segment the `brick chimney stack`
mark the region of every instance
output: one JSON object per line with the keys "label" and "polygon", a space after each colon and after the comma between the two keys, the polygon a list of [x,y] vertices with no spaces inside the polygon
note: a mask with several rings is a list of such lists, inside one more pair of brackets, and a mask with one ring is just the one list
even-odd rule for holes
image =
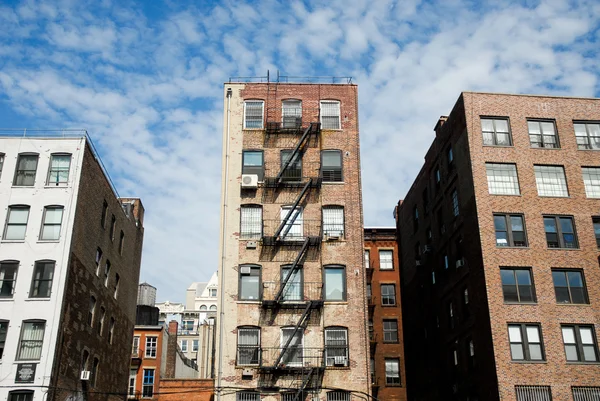
{"label": "brick chimney stack", "polygon": [[169,322],[167,332],[168,336],[167,345],[166,366],[165,371],[165,378],[175,378],[175,371],[177,355],[177,349],[178,345],[177,338],[178,326],[178,322],[174,320]]}

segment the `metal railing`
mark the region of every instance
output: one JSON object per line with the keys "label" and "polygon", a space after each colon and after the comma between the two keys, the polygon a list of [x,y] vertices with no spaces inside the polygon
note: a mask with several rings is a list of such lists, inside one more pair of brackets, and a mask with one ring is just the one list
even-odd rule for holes
{"label": "metal railing", "polygon": [[[323,299],[322,291],[323,283],[319,282],[302,282],[298,283],[289,281],[282,292],[282,302],[288,302],[292,303],[296,302],[319,301]],[[262,301],[274,301],[282,285],[280,282],[263,282],[262,295]]]}
{"label": "metal railing", "polygon": [[[284,350],[280,347],[275,347],[261,348],[261,357],[260,366],[264,368],[297,369],[318,368],[324,366],[324,352],[323,348],[313,347],[293,346],[289,346]],[[274,365],[279,358],[282,353],[278,366]]]}
{"label": "metal railing", "polygon": [[266,129],[267,133],[272,132],[278,132],[288,130],[292,131],[301,130],[309,127],[311,123],[317,124],[314,128],[317,133],[320,126],[319,122],[320,110],[319,108],[291,108],[269,107],[266,111]]}
{"label": "metal railing", "polygon": [[[298,183],[305,182],[310,178],[314,179],[320,177],[320,162],[302,162],[300,166],[290,165],[284,172],[281,180],[283,183],[290,182],[296,182]],[[277,177],[281,169],[281,165],[267,165],[265,171],[265,181]]]}
{"label": "metal railing", "polygon": [[[283,242],[294,242],[303,241],[308,237],[322,237],[321,229],[322,223],[320,219],[311,220],[303,219],[301,220],[297,219],[293,224],[286,224],[281,232],[279,240]],[[263,237],[273,237],[277,231],[281,223],[281,219],[272,219],[270,220],[263,220]]]}
{"label": "metal railing", "polygon": [[600,387],[572,387],[573,399],[575,401],[595,401],[600,400]]}
{"label": "metal railing", "polygon": [[517,401],[552,401],[551,392],[550,386],[519,385],[515,386],[516,396]]}

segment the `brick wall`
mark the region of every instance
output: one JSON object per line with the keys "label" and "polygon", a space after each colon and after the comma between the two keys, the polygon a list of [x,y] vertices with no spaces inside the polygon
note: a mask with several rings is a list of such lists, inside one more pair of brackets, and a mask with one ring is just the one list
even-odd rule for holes
{"label": "brick wall", "polygon": [[211,379],[188,379],[184,380],[180,379],[162,379],[160,383],[158,401],[179,401],[183,399],[190,401],[212,401],[214,398],[214,381]]}

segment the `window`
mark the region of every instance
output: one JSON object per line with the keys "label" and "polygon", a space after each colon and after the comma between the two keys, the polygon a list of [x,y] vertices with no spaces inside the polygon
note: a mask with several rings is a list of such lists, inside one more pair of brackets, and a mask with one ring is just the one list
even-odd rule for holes
{"label": "window", "polygon": [[236,401],[260,401],[260,394],[255,392],[245,391],[241,391],[236,393]]}
{"label": "window", "polygon": [[24,321],[21,330],[21,334],[17,356],[16,360],[39,360],[41,356],[45,329],[45,321],[38,320],[34,321]]}
{"label": "window", "polygon": [[99,320],[97,328],[97,332],[101,337],[103,328],[104,323],[105,313],[106,312],[104,307],[101,307],[100,309],[100,313]]}
{"label": "window", "polygon": [[283,150],[280,152],[281,164],[282,169],[286,164],[287,166],[281,177],[282,181],[287,182],[296,182],[301,181],[302,177],[302,155],[299,151],[293,154],[293,150]]}
{"label": "window", "polygon": [[[364,250],[364,260],[366,270],[371,268],[370,263],[370,250]],[[600,218],[598,224],[600,227]],[[599,226],[599,230],[600,232],[600,228]]]}
{"label": "window", "polygon": [[374,331],[374,323],[372,319],[370,318],[368,321],[368,328],[370,342],[375,340]]}
{"label": "window", "polygon": [[110,261],[107,259],[105,266],[104,277],[104,283],[105,287],[108,287],[109,279],[110,275],[111,265]]}
{"label": "window", "polygon": [[140,350],[140,337],[138,336],[134,336],[133,339],[132,351],[132,355],[135,357],[136,357],[140,356],[138,354]]}
{"label": "window", "polygon": [[600,149],[600,123],[589,123],[579,122],[574,124],[574,128],[578,149],[584,150],[587,149]]}
{"label": "window", "polygon": [[193,352],[197,352],[199,347],[199,340],[195,339],[193,340],[192,341],[192,350]]}
{"label": "window", "polygon": [[115,274],[115,284],[113,296],[116,300],[117,299],[119,290],[120,282],[120,276],[117,272],[117,274]]}
{"label": "window", "polygon": [[96,304],[96,298],[93,296],[90,297],[88,316],[88,324],[91,326],[93,326],[94,317]]}
{"label": "window", "polygon": [[156,358],[157,348],[157,337],[146,337],[145,344],[146,347],[145,352],[145,357],[150,358]]}
{"label": "window", "polygon": [[142,397],[145,398],[152,398],[153,396],[154,384],[154,380],[155,370],[153,369],[143,369],[143,376]]}
{"label": "window", "polygon": [[394,268],[393,261],[393,251],[391,250],[379,250],[379,266],[380,270],[391,270]]}
{"label": "window", "polygon": [[468,288],[465,288],[463,292],[462,307],[462,314],[464,319],[466,320],[470,316],[469,303],[469,295]]}
{"label": "window", "polygon": [[241,216],[240,239],[260,239],[262,235],[262,207],[255,205],[242,205],[240,211]]}
{"label": "window", "polygon": [[502,288],[505,302],[526,303],[535,303],[536,301],[535,291],[532,279],[531,269],[527,268],[501,268],[500,272],[502,284]]}
{"label": "window", "polygon": [[110,237],[111,241],[114,241],[115,230],[116,226],[116,218],[113,214],[111,220]]}
{"label": "window", "polygon": [[338,327],[325,328],[325,348],[326,366],[332,366],[345,367],[349,366],[348,349],[348,333],[346,328]]}
{"label": "window", "polygon": [[483,144],[491,146],[511,146],[512,144],[508,120],[505,119],[481,118],[481,123],[483,138]]}
{"label": "window", "polygon": [[285,278],[290,275],[285,286],[283,290],[282,295],[284,301],[299,301],[304,299],[303,292],[303,269],[297,267],[294,271],[290,272],[291,268],[291,264],[286,266],[282,266],[280,277],[281,277],[281,284],[283,285]]}
{"label": "window", "polygon": [[573,401],[591,401],[600,400],[600,387],[572,387]]}
{"label": "window", "polygon": [[239,300],[260,300],[260,274],[261,270],[260,266],[252,265],[240,265],[239,270],[240,274],[239,279]]}
{"label": "window", "polygon": [[112,344],[112,341],[114,337],[114,333],[115,325],[116,322],[114,318],[112,316],[110,319],[107,340],[109,344]]}
{"label": "window", "polygon": [[94,358],[90,381],[92,387],[95,387],[98,375],[99,358]]}
{"label": "window", "polygon": [[120,233],[119,246],[119,254],[121,255],[123,254],[124,240],[124,236],[125,236],[123,231],[121,229]]}
{"label": "window", "polygon": [[209,296],[212,297],[216,297],[217,295],[217,290],[216,288],[213,288],[209,289]]}
{"label": "window", "polygon": [[2,357],[5,346],[8,327],[9,321],[3,320],[1,320],[0,323],[0,362],[2,359]]}
{"label": "window", "polygon": [[35,182],[36,173],[38,161],[38,154],[20,154],[18,157],[17,166],[13,183],[14,186],[33,186]]}
{"label": "window", "polygon": [[250,100],[244,102],[244,129],[262,129],[263,127],[264,102],[261,100]]}
{"label": "window", "polygon": [[208,309],[206,305],[201,305],[200,310],[202,311],[206,311]]}
{"label": "window", "polygon": [[326,397],[326,401],[351,401],[351,397],[350,393],[343,391],[339,391],[335,390],[337,391],[332,391],[328,392]]}
{"label": "window", "polygon": [[184,320],[182,323],[182,328],[183,330],[192,331],[195,329],[194,324],[194,320]]}
{"label": "window", "polygon": [[550,386],[536,386],[520,385],[515,386],[516,396],[516,401],[552,401],[551,390]]}
{"label": "window", "polygon": [[466,344],[466,348],[468,359],[468,363],[469,371],[473,369],[475,365],[475,355],[474,344],[472,339],[468,339],[465,344]]}
{"label": "window", "polygon": [[384,336],[383,341],[386,343],[398,343],[398,324],[397,320],[393,319],[383,319],[383,334]]}
{"label": "window", "polygon": [[103,208],[101,218],[101,225],[104,229],[105,228],[107,215],[108,211],[108,205],[105,199],[103,202]]}
{"label": "window", "polygon": [[341,150],[325,150],[321,152],[321,170],[322,178],[323,182],[343,182],[342,155]]}
{"label": "window", "polygon": [[534,165],[534,169],[536,178],[536,183],[539,196],[560,197],[569,197],[567,186],[564,167],[560,166]]}
{"label": "window", "polygon": [[594,330],[594,327],[590,325],[564,325],[562,328],[562,333],[566,357],[567,362],[598,362],[598,353]]}
{"label": "window", "polygon": [[509,338],[512,360],[525,361],[542,361],[545,359],[543,351],[540,326],[537,324],[509,324],[508,327]]}
{"label": "window", "polygon": [[[287,366],[295,366],[297,367],[302,366],[304,353],[303,352],[303,329],[296,330],[296,327],[283,327],[281,330],[280,345],[283,351],[281,358],[282,363]],[[284,351],[283,346],[287,344],[289,345]]]}
{"label": "window", "polygon": [[444,269],[448,269],[449,267],[449,258],[447,254],[444,254],[443,259]]}
{"label": "window", "polygon": [[0,263],[0,298],[10,298],[13,296],[14,290],[16,283],[17,274],[19,262],[13,261],[5,261]]}
{"label": "window", "polygon": [[97,248],[96,257],[95,256],[96,268],[96,275],[99,276],[102,257],[103,253],[101,249],[102,248]]}
{"label": "window", "polygon": [[34,391],[28,390],[16,390],[14,391],[10,391],[8,401],[33,401],[33,399]]}
{"label": "window", "polygon": [[367,283],[366,286],[366,291],[367,297],[369,304],[372,302],[372,285],[371,283]]}
{"label": "window", "polygon": [[451,167],[453,166],[454,157],[453,154],[453,150],[451,146],[450,146],[447,151],[447,158],[448,166]]}
{"label": "window", "polygon": [[137,369],[131,369],[130,372],[128,386],[128,398],[135,398],[136,392],[136,387]]}
{"label": "window", "polygon": [[583,304],[589,303],[586,287],[582,271],[571,269],[565,270],[557,269],[553,269],[552,273],[555,291],[556,299],[558,303]]}
{"label": "window", "polygon": [[324,206],[322,210],[323,216],[323,232],[325,236],[332,237],[344,237],[344,208],[340,206]]}
{"label": "window", "polygon": [[436,167],[434,174],[435,184],[436,182],[436,187],[438,187],[438,189],[441,182],[441,173],[439,167]]}
{"label": "window", "polygon": [[5,154],[4,153],[0,153],[0,177],[3,169],[3,166],[5,158]]}
{"label": "window", "polygon": [[399,366],[400,366],[398,358],[385,358],[385,366],[386,386],[398,386],[401,384]]}
{"label": "window", "polygon": [[489,193],[496,195],[519,195],[520,193],[516,165],[514,164],[490,163],[486,163],[486,168]]}
{"label": "window", "polygon": [[44,214],[42,227],[40,235],[40,240],[59,240],[63,213],[63,206],[47,206],[44,210]]}
{"label": "window", "polygon": [[283,128],[289,129],[300,128],[302,125],[302,102],[299,100],[283,100],[282,103],[282,124]]}
{"label": "window", "polygon": [[454,329],[455,325],[454,312],[453,304],[454,303],[450,302],[448,304],[448,325],[450,329]]}
{"label": "window", "polygon": [[458,194],[456,189],[454,189],[452,193],[452,206],[453,214],[455,217],[459,215],[459,205]]}
{"label": "window", "polygon": [[600,167],[582,167],[582,171],[586,194],[587,198],[600,198]]}
{"label": "window", "polygon": [[71,158],[71,154],[52,154],[50,161],[50,167],[48,175],[47,185],[53,185],[66,184],[68,181]]}
{"label": "window", "polygon": [[594,232],[596,240],[597,247],[600,249],[600,217],[593,217],[593,224]]}
{"label": "window", "polygon": [[340,101],[321,101],[320,103],[321,111],[320,109],[321,123],[322,129],[341,129],[340,118]]}
{"label": "window", "polygon": [[395,285],[393,284],[381,284],[381,295],[382,305],[387,306],[393,306],[396,304],[395,291]]}
{"label": "window", "polygon": [[4,235],[4,240],[24,240],[26,232],[30,207],[28,206],[16,205],[18,206],[9,206],[7,220]]}
{"label": "window", "polygon": [[419,225],[419,212],[418,207],[416,204],[413,209],[413,228],[414,232],[418,231]]}
{"label": "window", "polygon": [[188,341],[186,340],[181,340],[181,351],[183,352],[187,352],[188,348]]}
{"label": "window", "polygon": [[327,301],[346,301],[346,286],[345,267],[338,265],[330,265],[324,267],[324,299]]}
{"label": "window", "polygon": [[212,305],[209,307],[209,311],[215,311],[217,310],[217,306],[216,305]]}
{"label": "window", "polygon": [[263,151],[245,150],[242,154],[242,174],[254,174],[258,176],[258,181],[264,181],[264,172]]}
{"label": "window", "polygon": [[537,121],[533,120],[528,122],[528,127],[531,147],[538,148],[560,148],[554,122],[552,121]]}
{"label": "window", "polygon": [[514,215],[494,214],[494,221],[496,240],[496,245],[499,247],[527,247],[527,241],[525,233],[524,218],[522,215]]}
{"label": "window", "polygon": [[550,248],[578,248],[578,245],[572,217],[554,216],[544,216],[544,226],[546,235],[547,245]]}
{"label": "window", "polygon": [[55,261],[37,261],[35,264],[32,285],[29,296],[33,298],[48,298],[51,294],[53,276],[55,265]]}

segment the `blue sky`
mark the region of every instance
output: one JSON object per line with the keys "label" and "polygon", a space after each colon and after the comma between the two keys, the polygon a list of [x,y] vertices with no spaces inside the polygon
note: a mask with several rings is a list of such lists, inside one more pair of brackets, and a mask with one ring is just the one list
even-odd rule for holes
{"label": "blue sky", "polygon": [[393,205],[405,194],[421,165],[439,115],[448,114],[461,91],[467,90],[599,97],[600,1],[422,1],[417,0],[243,1],[162,1],[63,0],[43,1],[0,2],[0,127],[85,128],[91,134],[121,196],[140,196],[146,208],[145,241],[141,279],[156,285],[159,300],[184,301],[184,291],[192,281],[207,280],[217,268],[222,124],[222,84],[232,76],[264,76],[268,70],[291,76],[351,76],[359,86],[361,148],[365,219],[367,225],[391,226]]}

